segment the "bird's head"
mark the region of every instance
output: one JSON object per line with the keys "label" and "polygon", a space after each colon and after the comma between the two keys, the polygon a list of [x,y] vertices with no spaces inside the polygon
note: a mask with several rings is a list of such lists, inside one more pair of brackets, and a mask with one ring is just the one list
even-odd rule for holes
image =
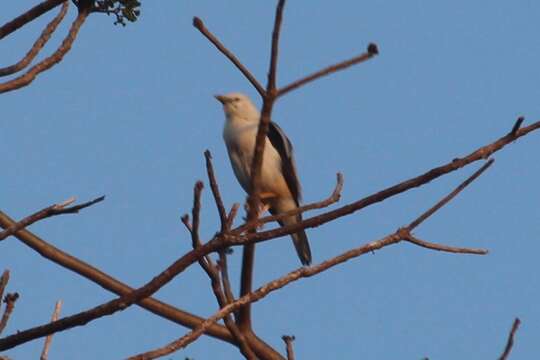
{"label": "bird's head", "polygon": [[246,95],[239,93],[232,93],[225,95],[216,95],[215,98],[223,104],[223,108],[226,116],[229,120],[258,121],[260,116],[258,110],[248,97]]}

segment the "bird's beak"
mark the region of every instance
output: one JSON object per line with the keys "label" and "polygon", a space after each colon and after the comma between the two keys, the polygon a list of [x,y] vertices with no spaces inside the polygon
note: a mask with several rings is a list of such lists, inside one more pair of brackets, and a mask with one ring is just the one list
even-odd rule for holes
{"label": "bird's beak", "polygon": [[227,97],[222,95],[215,95],[214,97],[220,102],[223,104],[225,104],[227,99]]}

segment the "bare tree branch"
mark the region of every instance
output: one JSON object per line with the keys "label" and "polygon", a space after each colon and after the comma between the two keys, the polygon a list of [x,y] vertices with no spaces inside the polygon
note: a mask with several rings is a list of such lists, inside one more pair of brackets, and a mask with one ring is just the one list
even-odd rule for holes
{"label": "bare tree branch", "polygon": [[412,178],[356,201],[325,213],[309,218],[297,223],[266,231],[244,235],[231,240],[230,245],[244,244],[247,240],[263,241],[297,232],[300,230],[319,226],[340,217],[349,215],[361,209],[427,183],[442,176],[466,166],[474,162],[484,159],[525,135],[540,128],[540,120],[526,127],[519,129],[515,135],[508,134],[500,138],[489,144],[479,148],[466,156],[462,158],[456,158],[448,163],[432,169],[416,177]]}
{"label": "bare tree branch", "polygon": [[419,225],[434,213],[448,203],[464,189],[476,179],[494,163],[494,159],[490,159],[479,169],[472,175],[462,183],[453,191],[432,207],[407,226],[411,231]]}
{"label": "bare tree branch", "polygon": [[1,241],[32,224],[38,221],[55,216],[66,214],[74,214],[85,208],[89,207],[104,200],[106,196],[102,196],[95,199],[76,206],[68,207],[74,200],[74,198],[68,200],[68,202],[52,205],[41,210],[6,228],[4,231],[0,232],[0,241]]}
{"label": "bare tree branch", "polygon": [[89,14],[90,9],[86,8],[80,8],[78,15],[72,24],[67,36],[65,37],[60,46],[53,54],[32,67],[25,74],[6,82],[0,84],[0,93],[3,93],[15,90],[28,85],[36,78],[38,74],[49,69],[61,61],[67,52],[71,49],[72,45],[76,38],[81,27],[84,23]]}
{"label": "bare tree branch", "polygon": [[498,359],[499,360],[506,360],[508,357],[512,349],[514,342],[514,337],[519,327],[521,322],[519,318],[515,318],[510,332],[508,338],[504,351]]}
{"label": "bare tree branch", "polygon": [[[200,241],[199,232],[201,200],[201,195],[203,188],[203,182],[197,181],[194,187],[193,205],[192,212],[193,223],[191,226],[187,216],[183,216],[182,220],[190,232],[192,239],[192,245],[195,250],[202,245]],[[224,306],[228,303],[226,296],[221,285],[220,273],[209,255],[199,258],[200,267],[205,271],[211,282],[211,287],[216,298],[220,308]],[[243,334],[241,333],[230,315],[224,318],[225,325],[233,335],[242,354],[248,359],[255,360],[256,356],[249,346]],[[207,156],[207,167],[209,163],[209,159]],[[219,193],[216,202],[220,200]],[[209,174],[210,177],[210,169]]]}
{"label": "bare tree branch", "polygon": [[8,293],[3,300],[3,301],[6,305],[4,311],[4,312],[0,321],[0,334],[2,333],[6,326],[13,311],[15,306],[15,302],[19,299],[19,294],[15,292],[16,293]]}
{"label": "bare tree branch", "polygon": [[361,63],[368,60],[372,58],[378,54],[378,47],[372,43],[368,45],[368,51],[358,56],[354,57],[350,59],[327,67],[305,77],[295,81],[292,83],[278,90],[277,97],[280,97],[290,92],[291,91],[295,90],[308,83],[323,77],[339,71],[344,70],[351,66]]}
{"label": "bare tree branch", "polygon": [[[203,322],[200,326],[192,330],[182,337],[160,348],[128,358],[131,360],[140,359],[153,359],[170,354],[188,345],[194,341],[204,333],[206,327],[219,320],[238,309],[243,309],[246,304],[250,304],[266,297],[269,293],[282,288],[290,283],[300,279],[313,276],[351,259],[396,243],[411,237],[410,228],[407,227],[399,229],[395,232],[383,238],[350,250],[316,265],[309,267],[302,267],[266,284],[254,291],[244,295],[237,300],[229,304]],[[477,172],[455,189],[459,189],[456,194],[462,190],[482,173],[489,166],[485,166],[479,173]],[[429,210],[419,217],[424,219],[419,222],[415,220],[411,224],[418,223],[419,224],[443,206],[437,206],[435,211]],[[445,205],[447,201],[448,196],[439,201]],[[443,250],[440,246],[437,250]]]}
{"label": "bare tree branch", "polygon": [[212,163],[212,156],[210,151],[206,150],[204,154],[205,155],[207,172],[211,189],[218,211],[221,223],[221,231],[224,232],[227,225],[227,216],[226,212],[225,207],[222,200]]}
{"label": "bare tree branch", "polygon": [[289,360],[293,360],[295,359],[293,345],[293,341],[295,340],[295,336],[283,335],[282,338],[286,345],[287,359]]}
{"label": "bare tree branch", "polygon": [[[52,340],[53,335],[52,334],[47,336],[45,340],[43,349],[40,358],[40,360],[47,360],[50,347]],[[62,304],[62,300],[58,300],[56,303],[54,311],[51,319],[51,323],[57,320],[59,316],[61,310]]]}
{"label": "bare tree branch", "polygon": [[519,116],[510,132],[511,137],[512,136],[515,136],[517,132],[520,128],[524,120],[524,118],[523,116]]}
{"label": "bare tree branch", "polygon": [[26,68],[42,49],[58,26],[63,19],[67,11],[69,5],[69,1],[63,1],[61,10],[45,28],[26,55],[19,61],[16,64],[2,68],[0,68],[0,77],[10,75],[22,70],[22,69]]}
{"label": "bare tree branch", "polygon": [[[243,245],[249,242],[256,242],[263,241],[295,232],[303,228],[320,225],[334,218],[349,214],[357,210],[426,183],[436,178],[465,166],[473,162],[487,157],[510,143],[540,127],[540,121],[527,127],[519,129],[515,135],[507,135],[486,146],[480,148],[463,158],[454,160],[450,163],[431,170],[424,174],[394,186],[351,204],[318,216],[303,221],[296,225],[259,233],[253,233],[243,236],[219,235],[207,243],[196,249],[189,252],[180,258],[167,269],[143,287],[137,295],[146,294],[152,294],[156,286],[160,287],[161,281],[167,281],[181,272],[200,257],[222,248],[233,245]],[[371,251],[401,240],[390,237],[385,240],[373,243],[362,249],[354,249],[338,258],[338,263],[345,261],[354,256],[360,251],[360,255],[364,251]],[[0,350],[17,345],[7,338],[0,340]],[[205,320],[203,331],[211,327],[212,322],[207,324]],[[234,303],[241,307],[243,302],[237,303],[242,299],[246,300],[242,297]],[[24,337],[20,336],[16,338],[20,344]],[[248,339],[255,334],[249,333]],[[254,346],[254,350],[258,353]]]}
{"label": "bare tree branch", "polygon": [[488,250],[484,249],[469,248],[459,247],[454,247],[441,244],[437,244],[421,240],[415,237],[412,234],[408,233],[402,239],[405,240],[416,245],[429,249],[439,251],[452,253],[467,254],[480,255],[484,255],[488,254]]}
{"label": "bare tree branch", "polygon": [[[285,2],[285,0],[279,0],[277,5],[272,36],[271,54],[266,91],[263,100],[261,115],[256,136],[254,152],[250,170],[250,188],[248,200],[249,210],[247,218],[249,222],[255,221],[259,216],[260,200],[260,195],[261,171],[267,135],[271,119],[271,115],[276,96],[276,82],[277,62],[280,30]],[[246,244],[243,250],[241,278],[240,297],[252,291],[252,289],[255,248],[255,244]],[[251,331],[251,306],[248,302],[244,308],[240,309],[239,316],[239,326],[242,331]],[[255,230],[250,231],[255,233]]]}
{"label": "bare tree branch", "polygon": [[0,303],[3,298],[3,294],[7,285],[9,281],[10,276],[10,272],[7,268],[2,274],[2,275],[0,278]]}
{"label": "bare tree branch", "polygon": [[251,83],[261,96],[265,96],[265,90],[258,82],[248,69],[239,61],[237,57],[224,46],[205,26],[202,20],[197,17],[193,17],[193,26],[199,30],[214,46],[232,62],[235,66],[246,78]]}
{"label": "bare tree branch", "polygon": [[[26,245],[33,249],[46,258],[65,268],[75,272],[93,282],[110,291],[119,295],[125,295],[133,293],[135,289],[130,287],[96,268],[53,246],[27,230],[20,230],[14,235]],[[189,328],[194,328],[202,323],[204,319],[160,301],[152,298],[145,298],[137,304],[157,315]],[[29,341],[51,334],[57,331],[48,324],[35,328],[40,331],[22,332],[0,339],[0,351],[6,350]],[[254,334],[250,333],[245,335],[251,347],[259,357],[264,359],[283,360],[282,356]],[[217,324],[207,328],[207,334],[216,338],[235,344],[235,340],[226,327]],[[17,223],[0,210],[0,225],[4,228],[12,226]]]}
{"label": "bare tree branch", "polygon": [[0,39],[1,39],[14,32],[28,23],[32,21],[59,5],[63,3],[66,0],[47,0],[35,6],[26,12],[16,18],[12,20],[0,27]]}

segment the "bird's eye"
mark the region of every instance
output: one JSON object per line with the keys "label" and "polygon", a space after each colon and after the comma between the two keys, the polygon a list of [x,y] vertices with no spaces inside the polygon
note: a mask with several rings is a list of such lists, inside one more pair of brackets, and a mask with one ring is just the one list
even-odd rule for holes
{"label": "bird's eye", "polygon": [[235,101],[235,102],[240,100],[240,98],[236,97],[232,100],[234,101]]}

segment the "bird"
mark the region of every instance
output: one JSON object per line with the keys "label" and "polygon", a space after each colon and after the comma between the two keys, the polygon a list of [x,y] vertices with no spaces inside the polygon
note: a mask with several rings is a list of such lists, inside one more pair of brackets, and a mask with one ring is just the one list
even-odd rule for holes
{"label": "bird", "polygon": [[[301,199],[301,188],[294,160],[292,144],[284,132],[275,122],[271,121],[265,142],[261,172],[260,195],[261,202],[273,215],[299,208]],[[216,99],[222,104],[226,119],[223,129],[223,137],[234,173],[238,181],[246,193],[250,194],[250,174],[260,116],[259,111],[247,95],[239,93],[232,93],[225,95],[215,95]],[[303,229],[290,235],[301,263],[306,266],[311,265],[312,257],[307,235]],[[281,226],[293,224],[302,221],[301,213],[283,218],[278,221]]]}

